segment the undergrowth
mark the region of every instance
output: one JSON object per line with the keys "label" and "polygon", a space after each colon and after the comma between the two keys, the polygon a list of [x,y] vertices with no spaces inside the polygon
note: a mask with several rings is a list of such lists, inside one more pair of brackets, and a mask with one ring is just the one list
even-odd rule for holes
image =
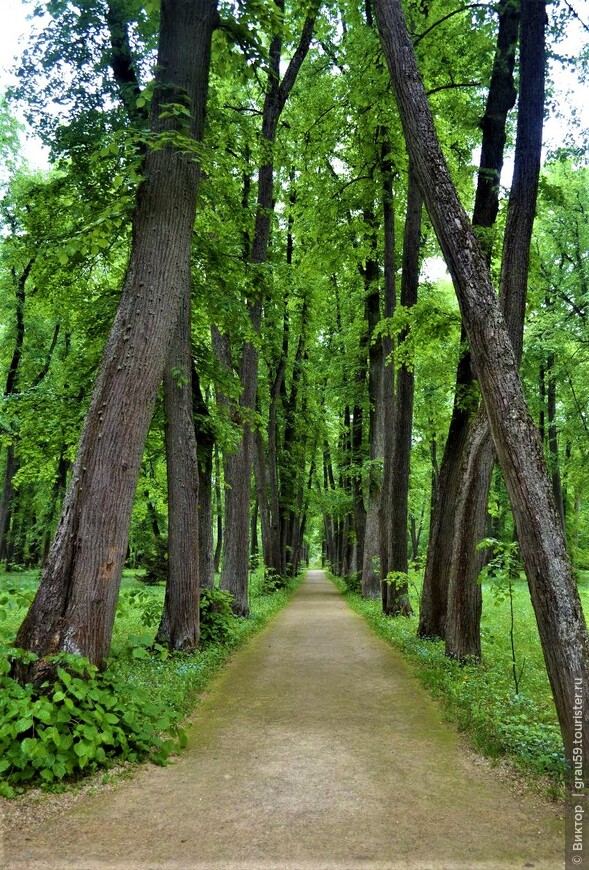
{"label": "undergrowth", "polygon": [[[561,793],[565,767],[562,741],[526,583],[522,579],[513,584],[512,597],[496,594],[491,585],[483,585],[482,664],[462,664],[445,657],[443,641],[419,639],[416,635],[418,617],[388,617],[383,614],[380,601],[363,599],[354,589],[354,584],[332,577],[335,584],[344,594],[352,609],[364,616],[376,633],[403,653],[415,666],[417,676],[433,695],[441,700],[446,716],[466,733],[476,748],[487,756],[495,759],[505,757],[523,773],[537,779],[542,777],[553,795]],[[420,589],[416,573],[409,576],[411,600],[414,613],[418,613]],[[514,682],[514,664],[509,627],[512,608],[514,615],[513,639],[517,662],[517,691]],[[588,598],[586,583],[580,589],[586,607]]]}
{"label": "undergrowth", "polygon": [[164,585],[147,586],[128,575],[124,577],[118,606],[110,657],[106,669],[101,672],[81,657],[63,655],[54,657],[55,677],[37,689],[31,685],[21,686],[10,675],[11,664],[17,658],[31,661],[35,657],[9,646],[36,590],[38,573],[2,575],[0,584],[0,794],[10,797],[33,785],[59,792],[87,773],[124,761],[135,762],[147,759],[162,765],[186,743],[181,721],[193,709],[199,695],[234,650],[265,625],[269,619],[287,603],[299,581],[295,580],[269,593],[262,569],[253,574],[250,592],[250,616],[241,620],[232,615],[228,595],[218,590],[203,590],[201,649],[194,654],[172,653],[153,641],[163,606]]}

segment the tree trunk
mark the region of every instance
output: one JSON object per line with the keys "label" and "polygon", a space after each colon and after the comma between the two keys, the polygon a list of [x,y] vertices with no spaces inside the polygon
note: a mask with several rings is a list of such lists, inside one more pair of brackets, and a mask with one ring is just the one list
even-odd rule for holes
{"label": "tree trunk", "polygon": [[213,455],[215,444],[215,435],[209,410],[200,386],[200,381],[192,360],[192,400],[198,469],[198,542],[199,584],[200,588],[212,588],[214,584],[213,525]]}
{"label": "tree trunk", "polygon": [[254,464],[254,471],[256,487],[257,502],[261,524],[263,559],[265,568],[269,568],[279,573],[275,566],[276,562],[276,550],[272,527],[272,513],[270,505],[267,462],[262,433],[257,429],[254,436],[255,443]]}
{"label": "tree trunk", "polygon": [[[413,366],[402,363],[397,373],[397,384],[393,423],[393,438],[391,455],[390,490],[387,496],[391,499],[390,512],[390,537],[382,543],[387,549],[387,572],[402,575],[386,582],[383,588],[383,610],[388,615],[408,615],[412,613],[408,592],[408,508],[410,463],[413,417],[414,379]],[[416,304],[419,284],[421,216],[422,212],[422,197],[410,164],[408,181],[407,206],[404,235],[401,292],[401,305],[409,310]],[[399,336],[397,348],[401,348],[410,330],[405,329]]]}
{"label": "tree trunk", "polygon": [[[387,592],[384,580],[388,572],[388,542],[391,538],[392,462],[395,380],[393,360],[394,344],[391,335],[383,335],[383,387],[383,476],[379,502],[379,584],[383,607],[387,606]],[[393,197],[392,170],[389,159],[383,166],[383,216],[384,238],[384,317],[389,320],[394,316],[396,302],[396,248]]]}
{"label": "tree trunk", "polygon": [[199,609],[198,474],[196,444],[192,403],[192,368],[190,332],[191,328],[190,303],[190,284],[188,283],[164,372],[164,399],[168,505],[168,572],[163,613],[155,640],[173,650],[191,652],[197,647],[199,636]]}
{"label": "tree trunk", "polygon": [[223,543],[223,500],[221,476],[221,465],[219,447],[215,451],[215,495],[216,517],[216,538],[213,562],[214,575],[219,572]]}
{"label": "tree trunk", "polygon": [[[26,297],[26,283],[35,260],[30,259],[18,279],[13,268],[12,274],[15,285],[16,306],[15,313],[15,342],[11,359],[8,370],[6,383],[4,391],[4,399],[17,393],[25,334],[25,327],[24,312]],[[10,513],[13,494],[13,481],[19,467],[18,458],[15,450],[16,434],[12,442],[8,445],[2,492],[2,497],[0,501],[0,562],[7,558],[7,537],[10,525]]]}
{"label": "tree trunk", "polygon": [[[375,0],[383,46],[396,96],[407,145],[430,217],[455,286],[463,319],[469,337],[473,362],[485,405],[497,454],[510,498],[547,669],[564,740],[566,756],[571,769],[575,744],[575,695],[589,696],[589,640],[559,518],[555,506],[538,435],[526,406],[514,352],[492,284],[488,266],[452,182],[441,149],[399,0]],[[589,758],[589,704],[582,711],[584,757]],[[524,0],[522,8],[535,5],[533,0]]]}
{"label": "tree trunk", "polygon": [[[371,462],[368,483],[368,495],[362,568],[362,595],[367,598],[380,598],[380,501],[382,482],[382,471],[378,464],[382,461],[384,448],[384,340],[382,336],[374,340],[374,333],[381,317],[381,308],[378,281],[379,269],[376,257],[377,240],[374,226],[370,242],[374,255],[367,260],[364,272],[365,288],[364,302],[368,344],[368,388],[370,408],[369,427],[370,458]],[[383,194],[383,218],[385,242],[385,287],[392,283],[394,295],[394,223],[392,201],[392,173],[388,142],[384,141],[381,158]]]}
{"label": "tree trunk", "polygon": [[[545,64],[545,6],[535,0],[521,8],[520,92],[513,181],[510,194],[502,259],[500,299],[517,364],[521,361],[527,289],[529,257],[541,163]],[[494,462],[493,444],[482,407],[474,422],[470,424],[463,462],[462,480],[457,503],[449,586],[446,649],[447,654],[459,659],[480,659],[481,588],[476,581],[486,558],[476,547],[486,534],[488,499]]]}
{"label": "tree trunk", "polygon": [[[449,586],[455,523],[454,507],[457,503],[462,469],[470,464],[464,458],[472,401],[468,398],[474,384],[469,353],[465,352],[458,364],[452,417],[439,474],[438,485],[432,499],[429,542],[421,600],[418,636],[444,638],[446,634],[447,599]],[[504,155],[507,115],[515,104],[516,96],[513,75],[519,28],[519,5],[508,0],[501,0],[498,7],[499,24],[495,57],[485,110],[481,125],[482,134],[481,162],[478,175],[473,220],[486,260],[490,262],[493,246],[492,230],[499,209],[499,185]],[[467,341],[463,325],[461,333],[461,346]]]}
{"label": "tree trunk", "polygon": [[[432,493],[429,539],[420,606],[418,636],[424,638],[444,638],[446,633],[447,598],[451,564],[454,526],[454,512],[447,507],[456,504],[462,468],[461,462],[466,442],[469,412],[465,393],[472,381],[470,353],[466,353],[460,359],[457,370],[456,385],[451,421],[435,489]],[[464,330],[461,337],[461,346],[464,342]]]}
{"label": "tree trunk", "polygon": [[58,461],[55,480],[52,489],[45,521],[45,529],[41,560],[43,565],[48,557],[50,548],[57,508],[66,491],[67,479],[68,472],[71,464],[64,455],[65,451],[63,446]]}
{"label": "tree trunk", "polygon": [[494,449],[486,416],[480,413],[469,427],[455,509],[455,526],[448,592],[446,629],[446,654],[460,661],[479,661],[481,657],[480,622],[482,607],[482,591],[477,579],[484,565],[485,555],[475,547],[485,536],[486,514],[491,477],[494,463]]}
{"label": "tree trunk", "polygon": [[15,451],[14,446],[11,442],[7,448],[6,463],[4,473],[4,480],[0,505],[0,561],[6,560],[8,552],[8,543],[11,515],[11,508],[14,492],[13,485],[13,481],[19,466]]}
{"label": "tree trunk", "polygon": [[[17,644],[42,656],[62,650],[86,656],[96,665],[102,665],[109,649],[122,568],[126,554],[132,503],[144,444],[167,355],[190,279],[190,252],[196,200],[197,166],[192,156],[169,146],[151,151],[146,156],[144,178],[137,195],[130,262],[117,315],[106,348],[86,421],[60,523],[42,576],[40,589],[17,635]],[[154,135],[179,129],[177,119],[159,117],[163,105],[183,101],[191,111],[190,137],[202,139],[210,57],[211,36],[216,20],[216,4],[199,0],[162,0],[157,72],[151,124]],[[38,663],[30,668],[42,679],[43,663]]]}
{"label": "tree trunk", "polygon": [[565,518],[563,494],[561,480],[556,419],[556,379],[554,373],[554,354],[550,354],[547,361],[545,370],[548,384],[547,393],[548,450],[549,454],[549,467],[551,476],[553,493],[557,509],[563,530],[565,529]]}

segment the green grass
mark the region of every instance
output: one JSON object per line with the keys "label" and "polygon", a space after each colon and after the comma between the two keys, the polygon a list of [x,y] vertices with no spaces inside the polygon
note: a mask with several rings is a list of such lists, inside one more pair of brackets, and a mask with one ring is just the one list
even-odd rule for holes
{"label": "green grass", "polygon": [[[560,732],[526,583],[522,580],[514,584],[514,631],[519,689],[516,695],[512,671],[512,658],[509,631],[509,599],[497,600],[489,586],[483,586],[482,650],[484,662],[480,665],[462,665],[445,657],[443,642],[416,638],[418,616],[390,618],[383,615],[380,602],[363,600],[357,593],[350,593],[342,580],[333,579],[353,609],[364,616],[375,631],[414,664],[419,679],[442,703],[447,717],[466,733],[476,748],[491,758],[506,757],[524,773],[534,778],[548,777],[550,790],[559,791],[564,773],[564,758]],[[420,582],[412,574],[411,598],[415,614],[419,611]],[[578,584],[586,613],[589,606],[589,583],[585,574]]]}
{"label": "green grass", "polygon": [[[179,734],[177,727],[197,703],[198,697],[233,652],[263,627],[288,601],[302,578],[291,581],[286,587],[267,594],[261,569],[252,574],[250,593],[250,615],[244,620],[229,616],[230,634],[224,643],[210,643],[194,654],[170,654],[164,649],[151,649],[163,605],[164,586],[147,586],[136,579],[136,572],[126,571],[122,581],[110,655],[104,683],[98,682],[89,693],[104,708],[96,714],[94,702],[87,709],[83,687],[71,691],[60,686],[50,689],[48,701],[36,701],[5,676],[5,723],[0,729],[5,755],[12,760],[1,768],[0,789],[7,796],[30,785],[40,785],[39,778],[46,777],[45,787],[62,789],[66,780],[71,785],[79,776],[79,769],[73,777],[64,768],[58,746],[68,743],[72,758],[71,738],[67,736],[69,726],[60,725],[60,735],[56,735],[58,750],[53,745],[53,725],[63,703],[60,699],[68,693],[77,707],[71,716],[74,741],[85,739],[82,722],[93,728],[96,719],[104,720],[104,710],[109,708],[109,693],[122,693],[118,703],[124,712],[125,697],[137,705],[137,714],[133,714],[144,748],[148,746],[155,722],[166,721],[165,727],[173,736]],[[0,573],[0,647],[9,648],[38,586],[39,572]],[[96,744],[87,765],[87,773],[101,766],[111,766],[117,750],[110,750],[109,758],[105,759],[100,735],[88,730]],[[121,760],[150,757],[160,761],[165,760],[165,749],[160,751],[161,738],[155,738],[153,751],[128,752],[124,737],[121,743]],[[22,746],[31,756],[31,767],[22,757]],[[42,721],[38,721],[39,704],[46,707]],[[9,667],[3,657],[2,674]],[[104,732],[104,726],[98,723],[98,732]],[[145,729],[140,723],[145,717]]]}

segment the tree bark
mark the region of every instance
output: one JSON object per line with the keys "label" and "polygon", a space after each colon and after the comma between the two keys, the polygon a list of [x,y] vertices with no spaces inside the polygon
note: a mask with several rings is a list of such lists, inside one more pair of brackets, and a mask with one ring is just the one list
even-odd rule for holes
{"label": "tree bark", "polygon": [[155,641],[173,650],[191,652],[197,647],[199,636],[199,556],[198,474],[194,420],[192,404],[192,383],[190,288],[188,283],[163,376],[168,505],[168,573],[163,612]]}
{"label": "tree bark", "polygon": [[[107,344],[81,440],[69,490],[36,597],[18,633],[16,644],[44,656],[61,650],[82,655],[101,667],[109,649],[120,579],[127,548],[132,503],[143,448],[165,362],[190,278],[190,253],[196,201],[197,163],[182,151],[169,145],[148,152],[134,216],[131,256],[118,311]],[[216,17],[216,4],[202,0],[162,0],[156,84],[150,126],[155,135],[179,130],[178,120],[159,117],[163,105],[182,101],[191,111],[190,129],[182,131],[193,139],[202,139],[210,57],[211,37]],[[43,662],[33,665],[30,670],[42,678]]]}
{"label": "tree bark", "polygon": [[561,480],[556,419],[556,379],[554,373],[554,354],[550,354],[547,361],[545,370],[547,378],[547,410],[549,467],[552,483],[552,488],[557,510],[563,529],[565,529],[565,520],[564,501]]}
{"label": "tree bark", "polygon": [[221,475],[221,463],[220,459],[219,448],[215,450],[215,495],[216,517],[216,537],[213,564],[214,574],[217,574],[219,571],[223,546],[223,501]]}
{"label": "tree bark", "polygon": [[[23,351],[25,332],[24,310],[26,299],[26,285],[34,260],[30,258],[18,279],[13,268],[12,274],[15,285],[16,306],[15,311],[15,342],[11,359],[9,365],[4,393],[4,398],[14,395],[18,389],[18,382]],[[8,446],[0,506],[0,561],[6,559],[8,554],[7,537],[9,531],[11,503],[13,498],[13,481],[19,467],[18,458],[15,451],[16,433]]]}
{"label": "tree bark", "polygon": [[[539,438],[527,408],[514,352],[481,249],[453,185],[439,142],[399,0],[375,0],[383,47],[390,72],[408,148],[430,217],[455,286],[463,319],[468,334],[475,371],[480,386],[494,442],[512,506],[532,600],[567,757],[571,768],[575,744],[575,693],[589,698],[589,640],[560,522],[557,515]],[[584,757],[589,758],[589,704],[582,711]],[[534,4],[534,0],[525,0],[523,5]]]}
{"label": "tree bark", "polygon": [[[518,367],[521,360],[527,289],[529,258],[541,162],[544,100],[545,52],[545,4],[535,1],[523,5],[521,12],[520,90],[513,180],[510,194],[502,258],[500,301]],[[449,583],[446,654],[459,659],[481,659],[480,624],[482,608],[481,588],[477,581],[486,557],[477,548],[486,533],[488,499],[494,462],[494,449],[485,411],[481,408],[475,420],[470,424],[463,462],[463,474],[456,507],[453,550]]]}
{"label": "tree bark", "polygon": [[[390,536],[381,543],[386,550],[386,571],[382,579],[389,573],[406,576],[385,581],[383,588],[383,610],[388,615],[410,615],[412,611],[408,593],[408,509],[410,461],[413,419],[414,375],[412,366],[402,363],[397,372],[397,384],[393,423],[393,436],[391,456],[390,489],[385,496],[391,499],[390,512]],[[404,235],[401,290],[401,306],[410,310],[417,302],[419,280],[422,197],[410,162],[407,197],[407,206]],[[404,329],[399,336],[397,348],[401,348],[409,333],[409,329]]]}
{"label": "tree bark", "polygon": [[[458,365],[452,416],[439,474],[437,488],[432,499],[429,540],[420,607],[419,637],[445,638],[446,633],[448,588],[450,581],[455,523],[455,507],[459,497],[459,487],[463,468],[474,466],[464,459],[472,401],[469,395],[473,388],[473,375],[470,362],[470,351],[462,355]],[[519,4],[506,0],[501,0],[498,7],[499,24],[496,51],[485,111],[481,124],[482,134],[481,160],[477,182],[473,220],[486,260],[490,262],[493,246],[492,229],[499,209],[499,185],[504,155],[507,116],[515,103],[516,95],[513,74],[519,29]],[[461,333],[461,348],[467,340],[463,325]]]}
{"label": "tree bark", "polygon": [[[379,516],[382,474],[379,464],[383,459],[384,439],[384,397],[383,393],[384,351],[382,335],[374,340],[374,334],[381,317],[380,293],[378,284],[379,270],[376,254],[377,240],[374,225],[370,242],[373,255],[367,260],[364,272],[364,307],[367,324],[368,354],[368,388],[370,409],[369,424],[369,436],[371,465],[369,473],[364,545],[362,560],[362,595],[367,598],[380,598],[380,523]],[[388,143],[384,143],[381,162],[383,177],[383,222],[385,226],[385,284],[394,279],[394,258],[387,249],[392,244],[394,252],[394,230],[392,210],[392,176]]]}
{"label": "tree bark", "polygon": [[[391,336],[386,334],[382,336],[383,356],[382,392],[383,410],[383,476],[379,500],[379,594],[386,607],[386,591],[383,581],[388,571],[388,546],[386,542],[390,540],[391,534],[392,455],[393,443],[395,379],[393,361],[394,343]],[[394,216],[392,167],[389,160],[383,165],[383,218],[384,240],[384,318],[390,321],[394,314],[396,305],[396,242]]]}
{"label": "tree bark", "polygon": [[214,584],[213,523],[213,455],[215,444],[215,435],[209,410],[201,389],[200,381],[192,360],[192,406],[194,418],[198,474],[198,546],[199,580],[200,588],[212,588]]}

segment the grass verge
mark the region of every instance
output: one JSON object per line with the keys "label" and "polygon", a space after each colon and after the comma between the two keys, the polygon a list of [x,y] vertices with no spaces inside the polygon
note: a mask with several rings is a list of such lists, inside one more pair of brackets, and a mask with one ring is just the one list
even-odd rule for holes
{"label": "grass verge", "polygon": [[[445,657],[443,641],[424,640],[416,637],[418,617],[388,617],[383,614],[380,601],[364,599],[341,579],[330,577],[353,610],[362,615],[377,634],[400,651],[413,665],[420,681],[442,704],[446,717],[465,733],[478,751],[492,759],[504,758],[529,780],[541,786],[551,797],[563,795],[564,759],[562,741],[527,587],[525,580],[514,583],[513,592],[515,664],[518,687],[516,692],[513,674],[514,666],[510,633],[510,604],[504,595],[497,595],[491,586],[483,586],[483,616],[481,629],[483,656],[482,665],[462,664]],[[410,576],[412,605],[417,615],[420,595],[420,582],[415,573]],[[579,586],[585,609],[589,604],[589,584],[584,577]]]}
{"label": "grass verge", "polygon": [[216,606],[223,605],[208,623],[209,642],[194,654],[171,654],[153,641],[163,605],[164,586],[145,586],[128,572],[123,579],[110,657],[105,672],[99,672],[85,660],[72,656],[60,656],[55,678],[40,691],[29,685],[21,686],[10,677],[10,660],[20,654],[9,647],[36,589],[39,576],[32,573],[0,575],[0,686],[0,794],[11,797],[39,784],[45,790],[62,791],[92,772],[121,763],[149,759],[161,764],[186,742],[180,723],[195,705],[200,694],[234,651],[263,627],[287,603],[302,578],[291,581],[279,590],[265,580],[261,569],[252,575],[249,616],[241,620],[232,615],[227,601],[217,593]]}

